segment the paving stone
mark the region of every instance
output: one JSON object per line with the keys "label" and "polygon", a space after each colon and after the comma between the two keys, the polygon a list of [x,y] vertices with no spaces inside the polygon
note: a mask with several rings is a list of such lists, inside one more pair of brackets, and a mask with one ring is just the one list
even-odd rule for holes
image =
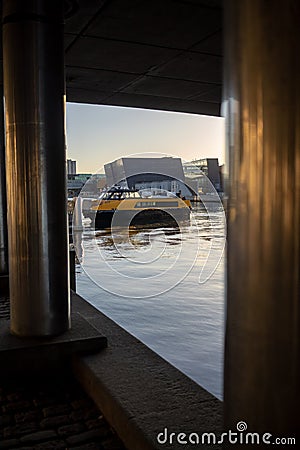
{"label": "paving stone", "polygon": [[91,407],[91,401],[90,403],[89,399],[81,398],[82,399],[72,401],[71,404],[72,408],[75,410],[82,409],[86,408]]}
{"label": "paving stone", "polygon": [[34,406],[39,407],[49,407],[49,406],[54,404],[56,399],[47,397],[45,398],[37,398],[33,399],[33,402]]}
{"label": "paving stone", "polygon": [[29,401],[27,401],[23,400],[23,401],[14,402],[10,403],[5,406],[2,407],[3,411],[6,412],[14,412],[18,411],[18,412],[29,408],[31,405]]}
{"label": "paving stone", "polygon": [[46,430],[42,431],[38,431],[38,432],[26,435],[20,438],[21,443],[34,443],[32,444],[38,443],[42,441],[51,440],[57,438],[57,433],[53,430]]}
{"label": "paving stone", "polygon": [[107,422],[102,418],[100,419],[93,419],[86,422],[86,427],[90,430],[94,429],[98,429],[102,431],[103,432],[103,436],[106,436],[110,431],[109,426]]}
{"label": "paving stone", "polygon": [[92,440],[101,438],[102,437],[102,433],[98,430],[90,430],[73,436],[67,437],[66,440],[67,444],[72,445],[77,445],[83,443],[87,443]]}
{"label": "paving stone", "polygon": [[66,404],[62,404],[60,405],[56,405],[48,407],[43,409],[43,413],[44,417],[48,417],[66,414],[70,412],[71,410],[70,406]]}
{"label": "paving stone", "polygon": [[3,428],[2,433],[2,434],[4,438],[8,438],[17,436],[17,431],[15,426],[13,425],[14,426],[10,426]]}
{"label": "paving stone", "polygon": [[113,436],[101,442],[101,444],[104,450],[124,450],[124,446],[117,436]]}
{"label": "paving stone", "polygon": [[18,393],[12,393],[7,395],[6,397],[9,402],[14,402],[19,401],[21,397],[20,394],[21,393],[16,392]]}
{"label": "paving stone", "polygon": [[32,433],[36,431],[37,431],[38,427],[36,423],[34,422],[30,422],[32,423],[28,423],[16,425],[8,427],[3,428],[3,435],[5,438],[14,437],[18,437],[22,435]]}
{"label": "paving stone", "polygon": [[42,420],[40,423],[41,428],[56,428],[62,425],[66,425],[71,423],[71,421],[72,421],[68,415],[64,415],[60,416],[48,417]]}
{"label": "paving stone", "polygon": [[80,421],[85,419],[85,412],[81,410],[76,410],[78,411],[74,411],[70,414],[70,418],[75,422]]}
{"label": "paving stone", "polygon": [[38,429],[38,424],[35,422],[27,422],[29,423],[24,423],[16,425],[16,429],[18,434],[21,436],[25,434],[28,434],[36,432]]}
{"label": "paving stone", "polygon": [[[0,387],[0,394],[2,401],[0,405],[0,450],[67,450],[71,449],[84,450],[104,450],[100,442],[105,441],[112,437],[112,443],[106,450],[124,449],[124,446],[112,447],[116,440],[111,429],[101,413],[92,401],[73,378],[62,379],[40,380],[32,380],[21,382],[21,380],[9,381],[8,385]],[[67,444],[67,438],[72,442]]]}
{"label": "paving stone", "polygon": [[99,415],[99,410],[95,407],[91,408],[88,408],[90,409],[86,410],[84,417],[85,420],[93,419],[98,417]]}
{"label": "paving stone", "polygon": [[38,410],[32,410],[26,412],[16,413],[14,417],[16,422],[17,423],[28,422],[32,422],[38,419],[40,415]]}
{"label": "paving stone", "polygon": [[14,417],[11,415],[2,415],[4,416],[0,416],[0,428],[1,428],[14,423]]}
{"label": "paving stone", "polygon": [[78,434],[86,430],[85,425],[84,427],[83,423],[77,423],[73,424],[60,427],[57,431],[60,436],[70,436],[76,434]]}
{"label": "paving stone", "polygon": [[0,443],[0,449],[14,449],[18,447],[19,443],[20,442],[16,439],[10,439],[8,440],[1,440]]}
{"label": "paving stone", "polygon": [[51,441],[48,441],[34,446],[34,450],[59,450],[63,449],[66,450],[66,445],[64,441],[62,440],[55,440]]}
{"label": "paving stone", "polygon": [[[79,446],[72,447],[68,447],[68,450],[105,450],[103,446],[99,443],[89,443],[87,444],[82,444]],[[121,450],[124,450],[124,446],[123,449]]]}
{"label": "paving stone", "polygon": [[94,408],[84,409],[85,410],[82,409],[74,411],[70,414],[70,417],[75,421],[85,420],[86,421],[90,419],[94,419],[98,417],[99,415],[99,410],[93,407]]}

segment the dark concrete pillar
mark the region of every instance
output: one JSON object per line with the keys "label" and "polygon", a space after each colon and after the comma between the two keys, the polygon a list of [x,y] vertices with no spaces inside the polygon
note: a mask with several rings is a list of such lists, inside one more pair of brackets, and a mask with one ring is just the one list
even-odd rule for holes
{"label": "dark concrete pillar", "polygon": [[68,255],[66,196],[65,131],[64,127],[65,95],[64,70],[63,27],[63,2],[59,0],[33,0],[19,1],[3,0],[3,57],[6,135],[6,165],[8,216],[11,317],[11,332],[21,336],[43,336],[60,334],[69,328]]}
{"label": "dark concrete pillar", "polygon": [[299,327],[300,323],[299,306],[299,248],[300,230],[299,226],[300,208],[300,121],[299,56],[300,2],[291,0],[280,0],[273,2],[262,0],[229,0],[225,5],[225,72],[224,105],[227,124],[227,139],[229,170],[228,251],[226,348],[225,353],[225,413],[226,427],[236,431],[236,422],[245,421],[249,431],[268,432],[275,436],[294,435],[299,426]]}
{"label": "dark concrete pillar", "polygon": [[0,88],[0,275],[8,275],[8,249],[7,226],[7,213],[6,190],[5,163],[4,127],[3,100],[3,96],[2,85]]}

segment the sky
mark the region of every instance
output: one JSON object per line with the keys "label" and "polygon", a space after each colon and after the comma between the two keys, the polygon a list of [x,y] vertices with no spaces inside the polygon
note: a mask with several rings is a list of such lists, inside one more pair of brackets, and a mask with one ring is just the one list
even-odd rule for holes
{"label": "sky", "polygon": [[223,118],[180,113],[118,107],[68,103],[66,116],[67,136],[67,158],[77,160],[77,173],[95,173],[102,169],[105,163],[113,161],[118,158],[140,153],[161,153],[167,155],[181,157],[183,161],[189,161],[195,159],[209,157],[218,157],[220,163],[224,163],[225,129]]}

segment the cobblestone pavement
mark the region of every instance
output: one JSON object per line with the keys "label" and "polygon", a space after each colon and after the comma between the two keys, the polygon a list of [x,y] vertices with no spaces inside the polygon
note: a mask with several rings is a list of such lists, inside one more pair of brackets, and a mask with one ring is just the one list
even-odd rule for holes
{"label": "cobblestone pavement", "polygon": [[10,316],[10,306],[9,297],[0,294],[0,319],[4,319],[9,320]]}
{"label": "cobblestone pavement", "polygon": [[8,384],[1,383],[0,392],[0,449],[37,450],[71,449],[90,450],[126,450],[121,442],[92,401],[72,378],[68,377],[61,380],[40,380],[22,381],[17,385],[15,381]]}
{"label": "cobblestone pavement", "polygon": [[[24,374],[20,374],[15,380],[0,381],[0,449],[19,450],[57,450],[61,449],[68,450],[125,450],[124,446],[95,405],[72,376],[64,376],[48,378],[33,379],[29,380],[24,378]],[[0,319],[9,320],[10,312],[9,298],[0,294]]]}

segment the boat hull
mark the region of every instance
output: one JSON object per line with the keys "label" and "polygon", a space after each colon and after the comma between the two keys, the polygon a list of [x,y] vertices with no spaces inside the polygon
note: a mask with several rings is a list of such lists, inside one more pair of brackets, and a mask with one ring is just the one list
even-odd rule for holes
{"label": "boat hull", "polygon": [[137,213],[132,211],[120,210],[113,211],[109,210],[97,211],[95,217],[95,229],[102,229],[114,227],[119,227],[126,228],[130,226],[135,227],[159,226],[164,227],[177,227],[179,223],[190,221],[190,212],[189,208],[168,209],[169,210],[153,209],[146,209]]}

